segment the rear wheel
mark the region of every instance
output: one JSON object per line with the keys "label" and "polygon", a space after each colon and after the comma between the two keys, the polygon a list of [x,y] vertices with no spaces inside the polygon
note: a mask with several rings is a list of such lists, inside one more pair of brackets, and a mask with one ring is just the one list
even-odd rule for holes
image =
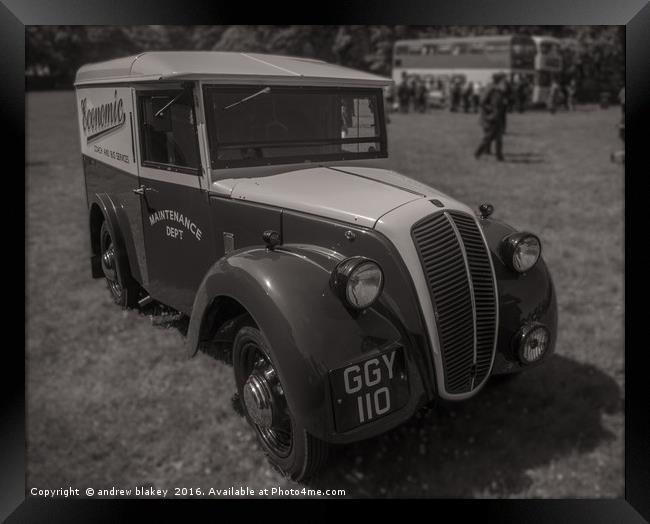
{"label": "rear wheel", "polygon": [[264,337],[257,327],[245,326],[240,329],[235,338],[233,346],[233,364],[237,389],[243,411],[248,421],[254,429],[261,444],[271,463],[282,472],[297,481],[304,481],[315,475],[327,459],[328,445],[308,433],[295,418],[288,407],[284,391]]}
{"label": "rear wheel", "polygon": [[104,221],[101,227],[100,234],[101,266],[108,288],[115,303],[120,305],[125,308],[134,306],[137,299],[138,287],[136,283],[127,271],[120,271],[118,263],[119,253],[106,221]]}

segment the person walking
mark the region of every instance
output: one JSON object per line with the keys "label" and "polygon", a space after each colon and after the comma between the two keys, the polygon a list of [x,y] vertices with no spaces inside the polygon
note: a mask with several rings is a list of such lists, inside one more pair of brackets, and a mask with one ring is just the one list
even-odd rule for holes
{"label": "person walking", "polygon": [[489,151],[492,142],[495,142],[496,154],[497,160],[502,161],[504,160],[502,148],[503,128],[505,121],[504,115],[507,109],[507,101],[505,96],[506,84],[506,76],[498,73],[493,76],[493,82],[486,87],[480,103],[480,121],[484,134],[483,138],[474,154],[477,159],[483,154]]}

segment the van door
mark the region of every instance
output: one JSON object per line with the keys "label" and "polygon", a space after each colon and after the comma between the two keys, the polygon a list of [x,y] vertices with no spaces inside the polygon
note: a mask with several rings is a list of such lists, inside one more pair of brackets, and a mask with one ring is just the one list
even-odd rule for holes
{"label": "van door", "polygon": [[214,260],[215,246],[211,230],[208,193],[202,186],[202,172],[193,95],[191,89],[180,87],[165,89],[137,89],[138,137],[140,148],[140,173],[144,239],[146,248],[149,282],[147,290],[153,298],[189,315],[199,283]]}

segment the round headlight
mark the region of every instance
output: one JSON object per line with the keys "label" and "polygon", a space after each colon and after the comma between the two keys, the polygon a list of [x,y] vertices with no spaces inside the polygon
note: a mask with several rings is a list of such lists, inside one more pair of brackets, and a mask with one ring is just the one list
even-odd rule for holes
{"label": "round headlight", "polygon": [[357,309],[363,309],[372,305],[382,292],[384,279],[383,272],[377,263],[364,257],[351,257],[340,262],[334,270],[330,281],[333,290],[351,307]]}
{"label": "round headlight", "polygon": [[541,243],[538,237],[529,233],[523,232],[521,233],[514,233],[506,237],[502,241],[502,253],[504,261],[514,270],[518,272],[523,273],[531,269],[537,262],[541,253]]}
{"label": "round headlight", "polygon": [[525,364],[530,364],[541,359],[546,352],[550,339],[550,335],[548,330],[544,325],[535,323],[522,327],[517,336],[518,342],[518,355],[521,361]]}

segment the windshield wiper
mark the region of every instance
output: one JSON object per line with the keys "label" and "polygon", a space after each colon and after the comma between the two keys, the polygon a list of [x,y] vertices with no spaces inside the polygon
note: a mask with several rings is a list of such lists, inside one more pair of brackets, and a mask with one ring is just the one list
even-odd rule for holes
{"label": "windshield wiper", "polygon": [[183,90],[169,102],[154,114],[154,118],[157,118],[161,116],[167,108],[168,108],[176,102],[183,96],[186,94],[191,87],[184,84],[183,86]]}
{"label": "windshield wiper", "polygon": [[223,108],[224,111],[232,108],[243,103],[256,97],[262,94],[266,94],[270,92],[272,88],[268,87],[265,87],[265,88],[234,103],[224,107]]}
{"label": "windshield wiper", "polygon": [[175,97],[169,102],[159,110],[155,113],[154,117],[157,118],[161,116],[166,109],[176,102],[179,98],[185,94],[185,92],[181,92],[180,94]]}

